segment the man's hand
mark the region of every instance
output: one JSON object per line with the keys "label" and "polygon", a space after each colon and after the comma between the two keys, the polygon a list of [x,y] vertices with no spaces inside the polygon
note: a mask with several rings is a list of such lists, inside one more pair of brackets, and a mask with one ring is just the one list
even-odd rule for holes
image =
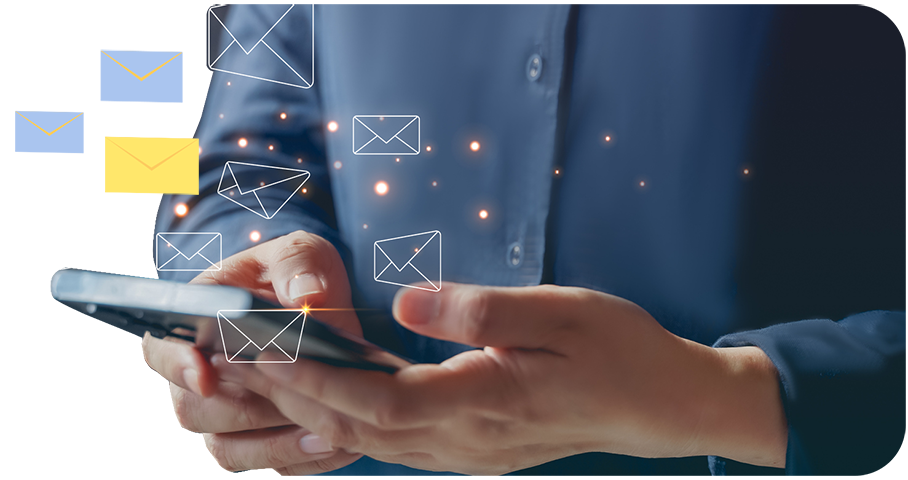
{"label": "man's hand", "polygon": [[488,474],[506,473],[577,453],[596,451],[647,457],[669,457],[713,454],[761,465],[784,466],[787,431],[774,365],[755,347],[716,350],[670,334],[639,306],[616,297],[584,289],[547,286],[519,288],[495,288],[448,284],[440,294],[402,288],[394,302],[396,320],[419,334],[486,348],[462,353],[438,365],[414,365],[392,374],[334,367],[303,359],[294,364],[217,365],[223,375],[270,399],[287,418],[314,431],[332,447],[362,453],[383,461],[406,464],[417,468]]}
{"label": "man's hand", "polygon": [[[331,448],[323,439],[284,417],[269,400],[236,384],[220,381],[208,358],[189,343],[173,339],[159,340],[147,334],[143,340],[143,351],[148,365],[171,382],[171,393],[176,414],[181,425],[190,431],[203,433],[209,450],[223,468],[233,471],[264,468],[273,468],[284,474],[311,474],[334,470],[353,462],[361,456]],[[248,249],[224,260],[220,271],[205,271],[189,283],[230,285],[247,289],[257,296],[290,308],[305,306],[342,308],[346,310],[320,312],[319,319],[361,336],[361,327],[352,309],[350,289],[343,263],[332,245],[320,237],[303,232],[295,232]]]}

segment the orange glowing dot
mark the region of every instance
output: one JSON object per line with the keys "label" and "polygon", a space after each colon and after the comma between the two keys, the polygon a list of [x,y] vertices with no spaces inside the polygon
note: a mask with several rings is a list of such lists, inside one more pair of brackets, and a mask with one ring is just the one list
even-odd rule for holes
{"label": "orange glowing dot", "polygon": [[746,167],[743,171],[744,174],[747,175],[750,173],[749,169],[746,169]]}
{"label": "orange glowing dot", "polygon": [[557,175],[561,174],[560,173],[560,170],[558,169],[556,169],[554,173]]}
{"label": "orange glowing dot", "polygon": [[382,121],[384,120],[384,117],[382,116],[379,117],[381,122]]}
{"label": "orange glowing dot", "polygon": [[419,248],[414,248],[414,252],[418,252],[419,250]]}
{"label": "orange glowing dot", "polygon": [[607,135],[606,137],[605,135],[605,140],[606,142],[610,142],[611,141],[611,137]]}
{"label": "orange glowing dot", "polygon": [[395,160],[396,162],[400,162],[400,158],[396,158]]}
{"label": "orange glowing dot", "polygon": [[330,132],[336,132],[338,129],[338,123],[334,121],[332,121],[327,124],[327,127]]}
{"label": "orange glowing dot", "polygon": [[427,151],[431,151],[432,149],[432,147],[431,146],[427,146],[426,149]]}
{"label": "orange glowing dot", "polygon": [[248,142],[246,138],[240,138],[238,141],[238,146],[242,148],[245,148],[248,144]]}
{"label": "orange glowing dot", "polygon": [[380,181],[375,184],[374,189],[375,193],[381,196],[385,195],[388,191],[388,187],[389,188],[387,183],[383,181]]}
{"label": "orange glowing dot", "polygon": [[645,185],[645,181],[640,181],[639,184],[640,187],[644,187]]}
{"label": "orange glowing dot", "polygon": [[303,188],[302,190],[302,194],[303,192],[304,194],[308,192],[308,189],[307,188]]}
{"label": "orange glowing dot", "polygon": [[475,152],[476,150],[477,152],[480,148],[480,143],[476,141],[474,141],[470,143],[470,149]]}
{"label": "orange glowing dot", "polygon": [[297,161],[298,163],[302,163],[303,159],[302,161],[302,158],[298,158]]}
{"label": "orange glowing dot", "polygon": [[307,314],[309,313],[309,308],[311,308],[307,305],[304,305],[302,311]]}
{"label": "orange glowing dot", "polygon": [[283,111],[280,115],[280,118],[283,120],[287,118],[287,114],[284,112]]}
{"label": "orange glowing dot", "polygon": [[436,187],[437,185],[437,181],[433,181],[432,184],[433,187]]}
{"label": "orange glowing dot", "polygon": [[268,149],[272,151],[274,150],[274,146],[273,145],[270,145],[269,144]]}
{"label": "orange glowing dot", "polygon": [[341,169],[342,167],[342,162],[340,161],[335,161],[334,164],[333,163],[335,169]]}
{"label": "orange glowing dot", "polygon": [[201,146],[199,148],[199,155],[201,155],[203,150]]}
{"label": "orange glowing dot", "polygon": [[368,229],[368,224],[363,224],[363,228],[366,229]]}
{"label": "orange glowing dot", "polygon": [[479,216],[481,219],[485,219],[488,218],[489,212],[488,214],[487,210],[484,209],[479,211]]}
{"label": "orange glowing dot", "polygon": [[260,181],[260,186],[262,186],[262,188],[265,184],[263,181],[261,183]]}
{"label": "orange glowing dot", "polygon": [[186,204],[180,203],[175,206],[174,210],[175,214],[179,217],[184,217],[188,212],[188,208]]}
{"label": "orange glowing dot", "polygon": [[229,80],[227,83],[227,86],[230,86],[231,84],[231,83]]}
{"label": "orange glowing dot", "polygon": [[249,236],[250,240],[254,242],[258,242],[261,238],[261,236],[260,232],[254,230],[254,231],[251,232]]}

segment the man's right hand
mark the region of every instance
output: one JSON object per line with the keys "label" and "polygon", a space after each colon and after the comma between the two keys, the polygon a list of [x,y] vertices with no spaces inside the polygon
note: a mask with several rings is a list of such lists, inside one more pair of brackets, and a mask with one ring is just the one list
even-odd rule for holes
{"label": "man's right hand", "polygon": [[[204,434],[207,447],[222,467],[232,471],[273,468],[282,474],[314,474],[333,470],[349,464],[362,456],[330,447],[323,439],[285,418],[269,400],[234,384],[220,380],[208,357],[187,342],[171,339],[160,340],[145,334],[143,350],[147,364],[169,381],[175,412],[181,425],[188,430]],[[319,319],[360,336],[361,327],[352,307],[350,288],[344,265],[334,246],[322,238],[302,231],[298,231],[251,248],[223,260],[221,271],[205,271],[189,283],[196,284],[219,284],[245,288],[257,296],[288,308],[299,308],[303,306],[337,308],[341,310],[319,312]]]}

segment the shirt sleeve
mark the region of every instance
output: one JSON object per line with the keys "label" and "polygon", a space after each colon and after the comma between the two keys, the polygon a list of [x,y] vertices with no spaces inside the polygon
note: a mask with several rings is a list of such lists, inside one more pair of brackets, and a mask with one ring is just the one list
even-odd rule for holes
{"label": "shirt sleeve", "polygon": [[[858,475],[870,473],[884,467],[898,452],[905,434],[905,352],[906,318],[904,312],[872,311],[851,316],[837,322],[826,320],[807,320],[776,325],[762,329],[726,335],[715,343],[715,347],[757,346],[765,352],[779,372],[782,400],[789,428],[785,473],[803,475]],[[733,462],[710,456],[710,468],[713,474],[733,473]]]}
{"label": "shirt sleeve", "polygon": [[[222,254],[224,258],[262,242],[300,229],[318,235],[332,242],[346,261],[348,253],[338,236],[326,159],[320,103],[316,87],[305,89],[269,81],[214,71],[196,137],[200,139],[199,195],[164,195],[159,207],[155,232],[219,232],[222,236]],[[299,183],[289,181],[255,191],[265,210],[278,213],[269,220],[217,194],[224,174],[227,161],[305,170],[311,174],[303,189],[293,192]],[[260,72],[263,78],[279,78],[288,65],[306,61],[300,49],[287,48],[284,59],[270,55],[262,48],[242,57],[242,69]],[[236,38],[250,38],[273,12],[263,10],[275,6],[259,5],[232,5],[225,24]],[[269,45],[294,45],[294,39],[301,35],[311,35],[311,31],[300,26],[311,25],[311,9],[294,8],[268,34]],[[191,280],[198,272],[159,271],[160,278],[182,281]],[[219,51],[225,51],[234,39],[229,35],[222,35]],[[180,218],[173,209],[180,204],[188,206],[188,214]],[[260,232],[260,240],[254,241],[249,235],[254,231]],[[257,178],[238,178],[239,182],[257,182]]]}

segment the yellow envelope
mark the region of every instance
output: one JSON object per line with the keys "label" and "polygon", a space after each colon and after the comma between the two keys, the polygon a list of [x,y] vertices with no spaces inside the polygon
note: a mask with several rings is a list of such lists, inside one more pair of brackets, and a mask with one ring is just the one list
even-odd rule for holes
{"label": "yellow envelope", "polygon": [[181,194],[198,195],[199,139],[167,138],[105,137],[105,192]]}

